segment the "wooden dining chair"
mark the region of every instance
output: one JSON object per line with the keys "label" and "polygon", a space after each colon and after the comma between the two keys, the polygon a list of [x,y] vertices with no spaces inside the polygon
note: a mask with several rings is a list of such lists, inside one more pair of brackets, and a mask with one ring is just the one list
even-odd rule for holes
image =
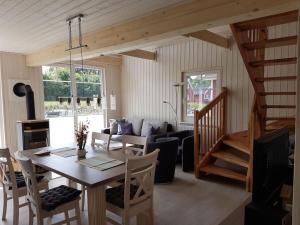
{"label": "wooden dining chair", "polygon": [[[61,224],[66,224],[70,225],[70,221],[76,220],[77,224],[81,225],[81,213],[79,208],[79,204],[81,191],[64,185],[50,189],[44,192],[40,193],[37,187],[37,182],[35,178],[34,167],[31,160],[18,155],[16,158],[20,164],[25,181],[27,189],[27,199],[29,202],[29,207],[30,211],[29,216],[29,224],[32,225],[34,217],[35,215],[37,219],[37,225],[44,225],[44,218],[52,217],[57,214],[64,213],[65,219],[54,224],[56,225]],[[69,210],[72,210],[75,209],[75,216],[69,218]]]}
{"label": "wooden dining chair", "polygon": [[[122,225],[129,225],[131,217],[142,215],[147,218],[147,224],[154,225],[153,210],[153,195],[154,179],[157,159],[159,148],[154,151],[146,155],[142,156],[135,156],[129,157],[126,161],[126,166],[125,183],[122,185],[108,189],[106,190],[106,194],[107,210],[122,217]],[[109,217],[106,217],[108,221],[113,224],[120,224]]]}
{"label": "wooden dining chair", "polygon": [[[9,149],[5,148],[6,149],[0,149],[0,182],[3,187],[3,205],[2,220],[6,220],[7,204],[9,199],[13,201],[13,225],[19,225],[19,209],[22,207],[28,206],[28,202],[20,203],[19,198],[26,196],[27,192],[26,187],[25,180],[21,172],[15,171],[13,165]],[[48,190],[48,180],[43,177],[45,176],[37,176],[36,178],[38,182],[38,190]]]}
{"label": "wooden dining chair", "polygon": [[[111,139],[111,135],[103,133],[96,132],[92,132],[91,146],[101,150],[104,150],[109,151],[109,147]],[[82,185],[81,186],[82,193],[81,200],[81,210],[84,211],[85,203],[86,190],[87,190],[86,186]]]}
{"label": "wooden dining chair", "polygon": [[123,135],[122,138],[122,145],[123,151],[128,154],[140,156],[146,154],[148,138],[147,137],[137,136],[127,135]]}
{"label": "wooden dining chair", "polygon": [[96,147],[101,149],[109,151],[109,147],[111,139],[111,135],[103,133],[96,132],[92,132],[92,138],[91,145],[92,147]]}

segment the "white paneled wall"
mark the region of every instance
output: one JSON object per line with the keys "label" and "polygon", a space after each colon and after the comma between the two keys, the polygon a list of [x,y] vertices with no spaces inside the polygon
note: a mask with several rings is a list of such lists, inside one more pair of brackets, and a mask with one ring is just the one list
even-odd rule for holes
{"label": "white paneled wall", "polygon": [[[121,72],[121,67],[118,65],[109,65],[105,64],[107,65],[98,65],[105,69],[105,90],[107,102],[108,109],[106,111],[106,118],[105,125],[109,125],[108,124],[109,119],[114,118],[120,118],[121,116],[121,86],[120,82]],[[116,96],[116,110],[111,110],[110,107],[110,95],[113,94]]]}
{"label": "white paneled wall", "polygon": [[[229,89],[228,108],[228,131],[231,132],[247,129],[249,112],[252,103],[253,93],[252,85],[236,44],[232,39],[232,45],[230,49],[226,49],[195,39],[188,39],[156,49],[158,56],[157,62],[129,57],[123,57],[122,76],[122,114],[124,117],[135,116],[164,120],[174,122],[174,117],[169,107],[161,102],[165,99],[175,105],[175,89],[171,85],[182,81],[182,72],[215,69],[221,69],[221,85]],[[266,58],[291,57],[295,54],[295,46],[289,47],[277,48],[266,52]],[[272,37],[280,35],[285,36],[296,32],[296,24],[289,24],[285,26],[279,26],[270,28],[270,36]],[[265,73],[270,76],[274,75],[295,75],[295,66],[278,66],[270,67]],[[269,84],[266,89],[276,91],[293,90],[295,81]],[[273,97],[267,102],[275,104],[286,104],[287,100],[291,105],[295,101],[294,97]],[[282,112],[272,110],[274,114],[282,114]],[[181,117],[180,111],[178,117]]]}
{"label": "white paneled wall", "polygon": [[17,150],[16,120],[26,120],[27,118],[25,98],[20,99],[12,94],[12,88],[10,85],[11,80],[24,81],[28,81],[30,84],[34,92],[36,116],[37,119],[44,119],[43,103],[44,95],[43,97],[42,75],[41,67],[27,67],[26,64],[25,56],[20,54],[0,52],[0,65],[1,89],[3,100],[4,128],[2,125],[1,132],[5,132],[5,145],[10,148],[12,152]]}
{"label": "white paneled wall", "polygon": [[[123,117],[136,116],[164,120],[174,122],[174,117],[170,108],[162,103],[163,99],[175,104],[175,89],[171,85],[182,81],[182,72],[216,69],[221,69],[221,85],[229,88],[229,98],[228,105],[229,111],[228,128],[233,131],[247,128],[247,122],[249,107],[253,94],[252,88],[249,85],[249,79],[243,64],[236,45],[232,45],[232,49],[224,49],[208,43],[194,39],[187,39],[184,41],[157,49],[158,58],[156,62],[128,57],[123,57],[122,78],[122,91],[123,95],[122,102],[122,107]],[[180,117],[180,111],[178,116]]]}

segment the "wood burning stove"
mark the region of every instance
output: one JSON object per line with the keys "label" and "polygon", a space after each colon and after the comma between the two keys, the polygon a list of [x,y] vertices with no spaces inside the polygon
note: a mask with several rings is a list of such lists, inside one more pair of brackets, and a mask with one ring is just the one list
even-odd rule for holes
{"label": "wood burning stove", "polygon": [[18,146],[18,150],[24,150],[37,148],[49,146],[50,145],[49,124],[49,120],[26,120],[24,121],[17,121],[17,128]]}

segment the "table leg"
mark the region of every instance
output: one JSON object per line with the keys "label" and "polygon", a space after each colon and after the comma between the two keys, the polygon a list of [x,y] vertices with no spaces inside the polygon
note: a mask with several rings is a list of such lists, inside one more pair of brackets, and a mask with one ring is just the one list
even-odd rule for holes
{"label": "table leg", "polygon": [[106,188],[105,185],[98,185],[100,186],[91,187],[87,187],[88,203],[88,215],[89,225],[106,225],[106,203],[105,192]]}
{"label": "table leg", "polygon": [[148,216],[143,213],[141,213],[137,215],[137,225],[152,225],[154,224],[149,224],[150,221],[149,220]]}

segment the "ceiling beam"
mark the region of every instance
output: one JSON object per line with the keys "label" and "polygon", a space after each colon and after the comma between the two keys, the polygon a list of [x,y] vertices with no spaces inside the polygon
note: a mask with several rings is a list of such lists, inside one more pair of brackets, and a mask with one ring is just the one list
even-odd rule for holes
{"label": "ceiling beam", "polygon": [[[139,48],[147,43],[193,32],[210,28],[221,25],[229,24],[269,15],[273,15],[298,8],[298,0],[229,0],[203,0],[199,1],[186,1],[181,4],[164,8],[142,17],[114,26],[89,33],[83,34],[83,43],[89,46],[83,50],[84,58],[90,58],[103,54],[123,52]],[[70,55],[65,50],[67,47],[67,41],[65,41],[31,54],[26,56],[27,65],[32,66],[37,66],[67,60]],[[79,59],[80,57],[80,50],[72,52],[73,57]]]}
{"label": "ceiling beam", "polygon": [[[110,65],[120,65],[122,64],[122,60],[121,56],[115,55],[113,56],[100,56],[93,58],[83,60],[83,64],[87,66],[95,66],[93,67],[101,66],[109,64]],[[78,61],[72,61],[72,64],[81,65],[81,60],[76,60]],[[71,62],[67,61],[63,61],[58,63],[64,64],[68,64]]]}
{"label": "ceiling beam", "polygon": [[201,40],[207,42],[211,43],[224,48],[229,48],[229,43],[230,43],[229,39],[215,33],[211,32],[207,30],[201,30],[203,31],[199,31],[191,33],[190,33],[183,35],[183,36],[196,38]]}
{"label": "ceiling beam", "polygon": [[129,51],[120,53],[118,54],[122,55],[135,57],[143,59],[152,60],[156,60],[156,52],[152,52],[143,50],[136,49],[136,50]]}

